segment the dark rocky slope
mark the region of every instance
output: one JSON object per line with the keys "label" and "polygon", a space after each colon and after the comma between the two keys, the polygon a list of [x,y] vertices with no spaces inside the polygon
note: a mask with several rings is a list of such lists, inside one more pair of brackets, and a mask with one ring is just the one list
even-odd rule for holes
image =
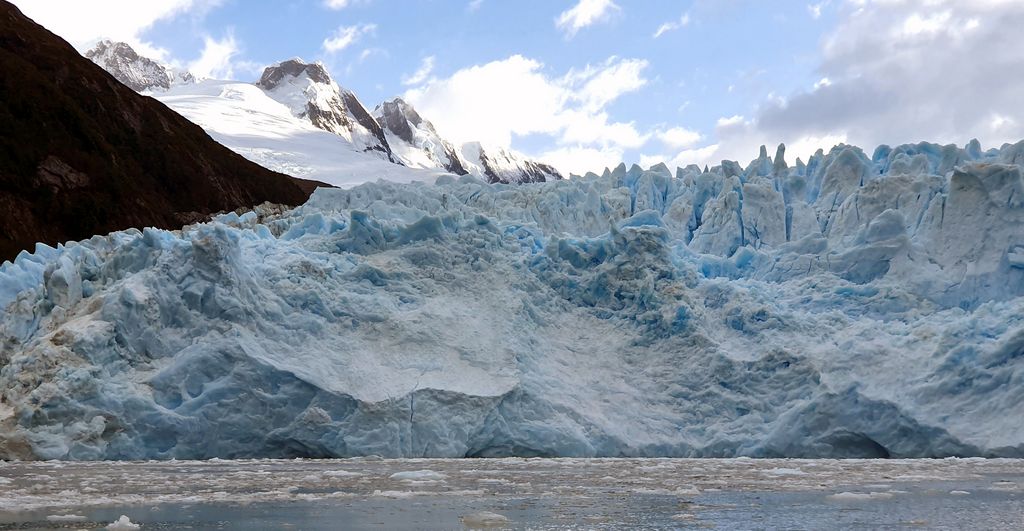
{"label": "dark rocky slope", "polygon": [[0,245],[0,260],[14,258],[20,250],[33,249],[35,242],[53,244],[132,227],[152,226],[175,229],[213,213],[269,201],[292,205],[304,202],[314,185],[260,167],[212,140],[202,129],[152,98],[141,96],[84,57],[63,40],[24,16],[15,6],[0,0]]}

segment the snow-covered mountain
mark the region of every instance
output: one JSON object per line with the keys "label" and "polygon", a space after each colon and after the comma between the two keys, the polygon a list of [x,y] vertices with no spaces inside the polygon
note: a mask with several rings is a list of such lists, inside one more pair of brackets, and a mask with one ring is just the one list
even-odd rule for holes
{"label": "snow-covered mountain", "polygon": [[[459,175],[470,173],[490,182],[516,183],[544,181],[563,178],[554,168],[504,149],[483,148],[477,143],[456,146],[439,135],[431,123],[419,115],[413,107],[399,98],[378,105],[371,115],[353,92],[343,88],[332,78],[321,62],[308,63],[296,57],[267,67],[255,86],[259,92],[245,88],[246,82],[199,80],[187,73],[176,73],[169,67],[137,55],[128,44],[104,41],[85,54],[129,87],[151,95],[202,126],[213,137],[244,156],[271,169],[344,187],[379,178],[404,182],[433,177],[443,172]],[[380,167],[376,159],[422,171],[407,172],[397,168]],[[312,135],[305,123],[334,137]],[[282,108],[299,122],[287,120]],[[352,152],[365,153],[367,157],[352,156]],[[269,105],[266,99],[278,102],[279,106]],[[278,129],[282,120],[290,124]]]}
{"label": "snow-covered mountain", "polygon": [[484,176],[491,183],[520,183],[543,182],[562,179],[561,174],[552,166],[527,159],[517,153],[501,148],[486,148],[478,142],[469,142],[462,145],[460,152],[464,167],[471,173]]}
{"label": "snow-covered mountain", "polygon": [[105,40],[96,44],[93,48],[86,52],[85,56],[109,72],[119,81],[138,92],[165,90],[175,83],[190,83],[196,80],[192,74],[186,71],[177,72],[172,68],[145,57],[139,56],[131,46],[125,43]]}
{"label": "snow-covered mountain", "polygon": [[442,168],[454,174],[461,175],[469,173],[464,167],[454,146],[446,140],[440,137],[431,123],[423,119],[413,107],[400,98],[396,98],[378,105],[374,110],[373,115],[385,132],[395,152],[407,166],[423,168]]}
{"label": "snow-covered mountain", "polygon": [[322,63],[306,63],[297,57],[268,67],[264,71],[257,85],[272,98],[288,107],[295,116],[309,120],[316,127],[340,136],[362,151],[373,151],[392,162],[397,162],[380,126],[351,91],[342,88],[330,76]]}
{"label": "snow-covered mountain", "polygon": [[463,143],[457,150],[454,145],[440,136],[430,122],[422,118],[412,106],[399,97],[391,101],[382,103],[375,108],[374,115],[383,128],[390,142],[406,165],[424,168],[443,168],[454,174],[474,174],[492,183],[512,183],[541,182],[562,179],[560,173],[551,166],[530,160],[519,154],[501,148],[485,148],[478,142]]}
{"label": "snow-covered mountain", "polygon": [[154,97],[189,120],[199,125],[213,138],[246,158],[263,166],[286,174],[344,187],[381,179],[399,182],[418,180],[432,182],[437,176],[446,174],[445,170],[411,168],[390,162],[381,156],[379,151],[366,152],[336,134],[314,126],[308,119],[296,116],[291,109],[254,84],[240,82],[207,80],[190,85],[177,85],[166,91],[154,93]]}
{"label": "snow-covered mountain", "polygon": [[112,459],[333,456],[738,456],[869,457],[1024,456],[1024,148],[1024,142],[995,149],[920,144],[877,148],[872,155],[842,145],[792,166],[765,151],[745,168],[733,161],[710,169],[620,168],[578,178],[510,187],[489,185],[471,176],[443,176],[435,184],[375,182],[348,189],[320,189],[298,210],[231,214],[177,231],[125,231],[22,255],[0,271],[0,459]]}

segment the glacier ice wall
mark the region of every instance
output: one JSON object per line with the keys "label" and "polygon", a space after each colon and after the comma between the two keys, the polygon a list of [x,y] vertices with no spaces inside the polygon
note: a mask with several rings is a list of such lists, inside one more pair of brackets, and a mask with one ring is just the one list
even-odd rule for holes
{"label": "glacier ice wall", "polygon": [[563,181],[516,186],[485,184],[471,177],[444,177],[435,184],[375,182],[347,190],[319,189],[306,205],[284,213],[259,210],[173,231],[131,230],[23,254],[0,269],[0,459],[137,459],[379,455],[390,456],[1024,456],[1024,142],[984,152],[974,141],[965,148],[924,144],[878,148],[871,156],[845,145],[792,167],[765,152],[745,168],[728,162],[710,169],[620,168]]}

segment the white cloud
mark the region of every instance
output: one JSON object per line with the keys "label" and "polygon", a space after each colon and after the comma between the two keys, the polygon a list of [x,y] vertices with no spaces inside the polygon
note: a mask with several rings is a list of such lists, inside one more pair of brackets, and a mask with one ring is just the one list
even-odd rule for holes
{"label": "white cloud", "polygon": [[327,38],[322,42],[322,48],[325,53],[332,54],[342,51],[356,42],[365,35],[373,33],[376,29],[376,24],[360,24],[349,26],[341,26]]}
{"label": "white cloud", "polygon": [[554,166],[567,175],[572,174],[582,175],[589,171],[599,173],[605,168],[613,168],[623,161],[623,150],[605,148],[601,149],[581,146],[564,146],[540,153],[536,158]]}
{"label": "white cloud", "polygon": [[1007,131],[1007,132],[1016,130],[1018,125],[1017,120],[1012,117],[994,113],[991,116],[990,127],[993,132],[997,133]]}
{"label": "white cloud", "polygon": [[540,134],[549,136],[554,147],[546,152],[558,158],[547,160],[564,171],[583,171],[594,168],[573,166],[591,159],[598,151],[620,158],[625,150],[642,146],[650,136],[639,132],[634,124],[612,120],[605,108],[623,95],[638,90],[648,82],[642,75],[648,63],[644,60],[611,58],[599,64],[571,70],[560,76],[547,74],[539,61],[516,55],[506,59],[461,69],[448,78],[429,80],[408,90],[403,97],[435,124],[441,134],[457,142],[478,140],[487,145],[509,147],[514,137]]}
{"label": "white cloud", "polygon": [[325,8],[336,11],[351,7],[357,4],[367,4],[372,0],[323,0],[322,4]]}
{"label": "white cloud", "polygon": [[719,128],[732,126],[738,124],[742,123],[744,118],[742,115],[736,115],[729,117],[721,117],[717,120],[716,124]]}
{"label": "white cloud", "polygon": [[543,74],[540,62],[516,55],[507,59],[461,69],[446,79],[434,80],[406,92],[405,99],[415,105],[423,115],[429,117],[443,134],[459,142],[478,140],[486,144],[509,146],[513,134],[554,133],[559,128],[554,118],[564,107],[569,96],[564,88]]}
{"label": "white cloud", "polygon": [[[1020,94],[1024,93],[1024,70],[1010,66],[1024,64],[1024,50],[1015,36],[1024,25],[1024,3],[1010,0],[980,0],[968,2],[953,0],[848,0],[839,26],[831,32],[822,49],[823,59],[818,69],[822,79],[812,89],[791,95],[783,102],[765,102],[754,115],[755,130],[760,138],[790,139],[793,143],[802,138],[843,138],[868,150],[881,143],[894,144],[925,140],[961,144],[975,137],[988,147],[1024,138],[1024,106],[1020,106]],[[999,127],[992,127],[992,116],[1006,117]]]}
{"label": "white cloud", "polygon": [[471,12],[477,11],[482,5],[484,0],[471,0],[467,5],[466,9]]}
{"label": "white cloud", "polygon": [[695,146],[702,138],[666,154],[652,155],[640,155],[641,166],[648,167],[659,162],[664,162],[670,167],[684,167],[691,164],[712,166],[720,164],[724,160],[733,160],[745,165],[757,156],[761,145],[765,145],[770,156],[774,156],[778,143],[786,143],[785,157],[788,164],[793,165],[799,156],[805,163],[819,148],[827,152],[835,145],[849,142],[847,136],[844,132],[822,135],[795,135],[773,138],[765,135],[758,130],[756,121],[738,115],[719,119],[715,128],[716,142],[700,146]]}
{"label": "white cloud", "polygon": [[435,56],[428,56],[423,59],[419,68],[412,74],[402,79],[402,85],[417,85],[426,81],[432,72],[435,65]]}
{"label": "white cloud", "polygon": [[667,32],[676,30],[686,26],[690,23],[690,17],[688,13],[684,13],[678,20],[674,21],[666,22],[660,25],[652,36],[655,40]]}
{"label": "white cloud", "polygon": [[714,144],[703,147],[683,150],[679,152],[669,155],[641,155],[639,161],[640,166],[648,168],[659,163],[664,163],[671,168],[681,167],[685,167],[691,164],[696,164],[700,166],[718,164],[720,160],[715,160],[715,156],[719,149],[719,144]]}
{"label": "white cloud", "polygon": [[[745,157],[748,161],[752,154],[756,154],[759,146],[758,139],[751,132],[754,124],[740,114],[728,117],[721,117],[717,120],[714,132],[718,141],[701,146],[695,145],[704,138],[699,138],[688,145],[666,146],[675,149],[667,154],[659,155],[641,155],[641,165],[647,167],[658,162],[664,162],[671,167],[684,167],[691,164],[703,165],[716,165],[725,159],[742,161]],[[689,140],[684,132],[678,135],[680,140]]]}
{"label": "white cloud", "polygon": [[808,4],[807,8],[810,15],[813,19],[819,19],[821,16],[824,8],[830,4],[830,0],[824,0],[814,4]]}
{"label": "white cloud", "polygon": [[159,21],[172,19],[187,14],[194,17],[202,17],[210,9],[220,4],[224,0],[106,0],[102,2],[90,2],[79,0],[13,0],[15,4],[29,17],[66,40],[82,52],[101,39],[109,39],[126,42],[142,54],[159,60],[170,61],[166,50],[154,46],[143,39],[144,32]]}
{"label": "white cloud", "polygon": [[848,142],[847,135],[841,131],[837,133],[819,136],[811,135],[800,137],[788,144],[786,152],[788,163],[792,165],[798,157],[805,162],[819,149],[827,152],[833,147],[839,144],[844,144]]}
{"label": "white cloud", "polygon": [[748,117],[738,116],[719,118],[712,144],[664,156],[647,156],[646,161],[660,158],[679,165],[689,162],[714,164],[725,158],[745,163],[756,156],[758,145],[766,144],[772,154],[779,141],[787,144],[786,160],[791,164],[799,157],[805,160],[818,149],[828,150],[837,144],[856,144],[870,153],[876,145],[927,141],[962,144],[977,137],[986,148],[1024,139],[1024,109],[1019,102],[1024,89],[1024,71],[1010,66],[1024,64],[1024,50],[1016,41],[1017,28],[1024,27],[1024,3],[1007,0],[982,0],[967,2],[952,0],[846,0],[840,22],[822,46],[818,82],[811,88],[785,97],[766,97]]}
{"label": "white cloud", "polygon": [[580,102],[588,109],[595,111],[603,108],[623,94],[638,90],[646,84],[647,80],[642,77],[642,73],[649,65],[648,61],[640,59],[620,59],[614,56],[607,59],[604,63],[594,66],[588,65],[581,70],[570,70],[563,81],[566,86],[578,87],[573,97]]}
{"label": "white cloud", "polygon": [[608,20],[612,14],[621,9],[611,0],[580,0],[575,6],[561,13],[555,20],[556,27],[564,32],[568,38],[572,37],[581,29],[594,24]]}
{"label": "white cloud", "polygon": [[225,0],[105,0],[101,2],[87,2],[79,0],[15,0],[25,14],[51,31],[55,32],[83,52],[92,47],[98,40],[107,39],[129,43],[140,55],[180,68],[184,68],[201,77],[232,78],[239,74],[254,74],[259,72],[260,64],[239,58],[242,46],[229,28],[220,40],[207,35],[203,37],[203,47],[198,57],[190,61],[179,57],[171,57],[167,50],[155,46],[145,40],[145,32],[157,23],[187,16],[199,22],[212,9],[222,4]]}
{"label": "white cloud", "polygon": [[911,37],[923,34],[933,34],[943,30],[948,24],[952,15],[950,10],[945,11],[924,16],[915,12],[906,18],[902,26],[902,33],[906,36]]}
{"label": "white cloud", "polygon": [[680,127],[674,127],[667,130],[658,132],[656,136],[669,148],[678,149],[687,148],[691,147],[704,138],[699,132]]}
{"label": "white cloud", "polygon": [[648,139],[650,135],[641,134],[633,123],[611,122],[607,113],[601,112],[595,114],[580,110],[565,110],[560,117],[564,127],[561,132],[558,141],[562,143],[576,143],[608,147],[613,146],[619,149],[629,149],[641,147]]}
{"label": "white cloud", "polygon": [[199,58],[189,63],[188,70],[199,77],[219,79],[234,79],[235,67],[232,60],[239,52],[239,46],[232,32],[229,31],[224,38],[217,40],[209,36],[204,37],[204,46]]}
{"label": "white cloud", "polygon": [[856,144],[870,153],[876,145],[927,141],[962,144],[977,137],[986,148],[1024,139],[1024,106],[1020,106],[1020,94],[1024,93],[1024,71],[1011,65],[1024,64],[1024,50],[1015,36],[1024,25],[1024,3],[1011,0],[848,0],[836,9],[842,9],[839,24],[822,44],[819,80],[811,88],[782,97],[770,93],[751,112],[719,118],[713,133],[702,147],[695,143],[680,150],[640,157],[644,166],[661,160],[680,167],[690,163],[717,165],[723,158],[744,163],[756,157],[759,145],[765,144],[772,155],[779,142],[787,144],[786,159],[792,165],[798,156],[805,161],[819,148],[827,151],[837,144]]}

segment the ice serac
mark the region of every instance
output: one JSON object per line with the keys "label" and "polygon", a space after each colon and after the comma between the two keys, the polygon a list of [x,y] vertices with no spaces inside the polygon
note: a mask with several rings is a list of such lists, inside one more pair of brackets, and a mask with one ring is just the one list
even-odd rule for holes
{"label": "ice serac", "polygon": [[342,88],[334,81],[320,62],[306,63],[300,59],[294,58],[266,67],[257,85],[273,98],[289,107],[295,116],[307,119],[315,126],[343,137],[361,150],[375,152],[390,161],[395,162],[394,155],[381,127],[351,91]]}
{"label": "ice serac", "polygon": [[406,166],[422,168],[439,168],[454,174],[461,175],[468,173],[464,167],[454,146],[449,142],[440,137],[431,123],[421,117],[413,107],[400,98],[384,102],[376,107],[373,114],[383,129],[392,149]]}
{"label": "ice serac", "polygon": [[0,269],[0,458],[115,459],[322,456],[734,456],[871,457],[1024,456],[1024,200],[1024,142],[995,149],[917,144],[877,150],[870,158],[853,146],[838,146],[791,167],[763,153],[745,168],[733,162],[710,168],[622,167],[583,177],[517,186],[491,185],[471,175],[440,177],[435,184],[375,182],[348,189],[320,189],[297,210],[226,215],[179,231],[131,230],[25,254]]}
{"label": "ice serac", "polygon": [[543,163],[530,160],[519,154],[504,148],[484,147],[480,142],[469,142],[462,145],[460,151],[464,167],[471,173],[484,177],[490,183],[497,183],[514,184],[544,182],[562,179],[562,175],[553,167]]}
{"label": "ice serac", "polygon": [[173,69],[148,58],[140,56],[128,43],[103,40],[86,52],[85,56],[103,68],[121,82],[137,92],[166,90],[176,83],[188,83],[195,82],[195,77],[187,71],[177,72]]}

